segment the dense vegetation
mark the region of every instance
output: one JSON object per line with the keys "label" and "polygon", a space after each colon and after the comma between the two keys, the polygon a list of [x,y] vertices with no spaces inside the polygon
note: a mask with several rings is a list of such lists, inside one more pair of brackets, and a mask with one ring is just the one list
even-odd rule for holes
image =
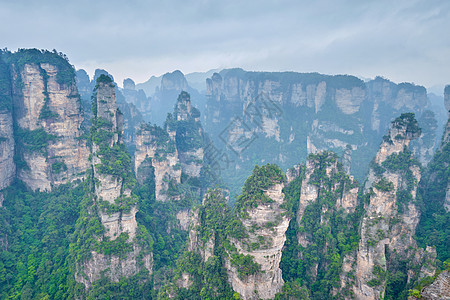
{"label": "dense vegetation", "polygon": [[[288,185],[284,191],[292,209],[293,218],[286,234],[287,239],[280,266],[283,271],[283,278],[299,291],[303,290],[302,286],[307,286],[311,299],[332,299],[331,290],[340,287],[340,275],[342,271],[342,263],[345,255],[357,248],[359,239],[358,228],[362,207],[358,206],[354,213],[346,213],[342,208],[336,207],[336,201],[341,197],[343,192],[358,186],[356,182],[352,182],[344,172],[334,153],[325,152],[318,154],[310,155],[308,159],[314,164],[314,170],[310,177],[309,182],[304,182],[304,175],[302,174]],[[297,220],[298,201],[301,187],[305,184],[312,184],[318,188],[318,198],[306,207],[301,221]],[[302,246],[297,239],[298,235],[308,241],[307,246]],[[349,296],[350,290],[343,290],[344,295]],[[327,175],[327,169],[332,171]],[[351,282],[354,278],[348,278]]]}
{"label": "dense vegetation", "polygon": [[[193,212],[198,219],[199,224],[197,228],[190,228],[198,235],[198,240],[197,249],[185,252],[183,256],[178,260],[174,280],[180,280],[183,274],[189,274],[191,284],[188,289],[184,288],[177,288],[177,292],[179,299],[232,299],[234,293],[227,281],[227,274],[224,265],[225,260],[228,256],[226,249],[227,226],[231,212],[222,191],[218,189],[209,191],[204,200],[203,205]],[[211,251],[210,256],[206,261],[202,256],[202,251]],[[207,250],[207,244],[211,238],[213,242],[213,249]],[[158,299],[166,299],[163,295],[164,289],[158,297]],[[243,264],[244,268],[248,265]]]}
{"label": "dense vegetation", "polygon": [[422,247],[429,245],[435,246],[437,251],[437,256],[440,261],[450,261],[450,229],[448,225],[450,224],[450,211],[442,208],[446,199],[446,195],[450,173],[450,143],[446,143],[435,155],[433,159],[428,166],[419,186],[419,195],[421,196],[422,202],[420,207],[422,215],[418,226],[417,233],[418,240]]}
{"label": "dense vegetation", "polygon": [[53,299],[70,298],[70,290],[75,285],[73,265],[71,258],[74,254],[70,247],[73,237],[77,220],[80,215],[80,206],[85,194],[86,184],[60,186],[51,193],[35,193],[28,191],[22,183],[18,182],[4,192],[5,200],[0,211],[0,242],[2,246],[0,254],[0,294],[2,299]]}
{"label": "dense vegetation", "polygon": [[262,167],[256,166],[255,167],[252,174],[245,182],[242,190],[242,194],[237,198],[236,211],[241,212],[241,217],[245,217],[245,210],[253,207],[257,207],[261,203],[267,203],[273,201],[267,196],[263,192],[271,186],[275,184],[283,183],[285,180],[285,176],[283,172],[277,165],[272,164],[268,164]]}
{"label": "dense vegetation", "polygon": [[[121,138],[121,130],[108,120],[97,116],[97,100],[94,94],[91,126],[85,137],[92,150],[91,161],[95,162],[83,180],[53,188],[52,192],[32,192],[19,180],[0,193],[0,299],[168,299],[174,295],[181,299],[240,299],[240,295],[232,290],[225,266],[227,262],[236,269],[237,276],[242,280],[261,271],[261,267],[252,256],[240,253],[233,241],[240,241],[244,246],[250,235],[243,223],[248,218],[248,210],[274,201],[263,193],[274,184],[286,183],[286,178],[281,168],[273,164],[257,165],[245,182],[234,207],[229,206],[227,192],[220,189],[209,190],[201,203],[202,193],[208,185],[203,169],[197,181],[183,173],[181,184],[170,182],[170,191],[182,199],[163,202],[155,200],[155,176],[152,161],[166,159],[168,153],[195,151],[206,144],[197,110],[193,107],[190,114],[185,116],[189,94],[181,93],[174,114],[169,115],[164,129],[147,124],[140,128],[152,134],[158,150],[155,156],[147,159],[147,176],[139,184],[133,171],[133,160]],[[285,200],[283,206],[291,220],[286,235],[280,266],[285,284],[274,299],[339,299],[352,296],[351,288],[341,286],[344,258],[355,253],[359,244],[361,218],[372,191],[367,194],[359,193],[355,210],[345,211],[338,202],[345,192],[359,185],[345,173],[336,153],[326,151],[307,157],[314,168],[307,182],[305,165],[300,167],[299,175],[284,187]],[[421,247],[432,246],[436,248],[438,269],[448,268],[450,256],[449,231],[450,213],[443,208],[448,184],[450,147],[448,143],[442,146],[424,172],[419,186],[417,202],[422,213],[415,237]],[[2,49],[0,64],[0,111],[9,111],[12,107],[9,77],[10,67],[19,68],[30,62],[39,65],[44,81],[45,104],[38,117],[42,120],[57,118],[48,105],[47,74],[40,64],[49,63],[58,67],[57,83],[69,85],[73,83],[73,69],[65,56],[55,51],[22,50],[14,54]],[[418,284],[415,277],[408,283],[408,270],[421,266],[411,266],[412,261],[387,250],[386,269],[376,264],[373,270],[374,278],[367,283],[372,287],[385,285],[385,299],[406,299],[409,288],[415,288],[410,292],[419,295],[422,286],[431,282],[432,278],[425,278]],[[377,178],[372,187],[381,192],[391,192],[395,185],[382,176],[387,172],[400,174],[405,183],[396,196],[399,214],[404,213],[412,198],[412,190],[417,186],[411,168],[420,166],[408,149],[390,156],[381,165],[371,164]],[[136,244],[140,249],[137,274],[112,282],[105,273],[87,289],[74,278],[83,274],[80,267],[92,257],[92,251],[122,260],[133,251]],[[15,126],[16,155],[15,162],[19,169],[27,167],[23,159],[24,151],[36,152],[47,157],[47,146],[58,139],[43,129],[25,130]],[[107,237],[99,214],[128,213],[134,206],[139,210],[136,216],[138,226],[135,240],[124,232],[112,239]],[[365,87],[363,81],[351,76],[328,77],[318,74],[302,74],[301,78],[292,78],[292,73],[280,73],[290,84],[298,80],[309,84],[326,81],[327,89]],[[118,179],[130,193],[111,202],[96,198],[95,189],[100,184],[93,172]],[[269,149],[275,154],[293,150],[300,157],[306,156],[306,148],[295,145],[281,146],[262,138],[252,144],[262,151]],[[406,135],[414,136],[421,133],[414,114],[410,113],[393,120],[397,129],[406,128]],[[301,190],[307,184],[318,190],[317,197],[306,206],[301,220],[297,219]],[[312,121],[310,109],[304,109],[301,119],[289,110],[283,113],[296,119],[296,135],[306,139],[306,123]],[[365,115],[358,112],[356,119],[348,118],[341,124],[344,129],[356,131],[353,137],[362,143],[366,137],[357,131],[357,119]],[[339,122],[337,108],[328,102],[318,115],[331,122]],[[182,229],[176,216],[187,214],[191,222],[190,232]],[[68,170],[64,162],[56,161],[50,164],[54,175]],[[152,253],[152,276],[143,266],[143,256]],[[260,162],[256,155],[246,154],[244,169]],[[397,88],[421,94],[422,88],[401,83]],[[110,76],[100,75],[97,82],[116,88]],[[259,80],[276,79],[272,73],[250,73]],[[356,275],[350,270],[343,278],[345,284],[354,285]],[[341,132],[328,131],[327,138],[344,138]],[[282,129],[281,138],[288,140],[291,133]],[[243,76],[242,70],[229,70],[230,74]],[[430,129],[435,125],[430,115],[426,116]],[[240,177],[234,177],[235,184],[240,186],[244,180]],[[175,142],[170,138],[167,129],[175,133]],[[369,156],[362,147],[359,155]],[[399,140],[405,138],[401,135],[393,138]],[[255,250],[259,246],[246,245]],[[279,119],[285,126],[288,121]]]}
{"label": "dense vegetation", "polygon": [[6,50],[2,50],[2,58],[8,63],[14,65],[16,71],[22,70],[25,64],[36,64],[38,65],[46,63],[57,67],[58,71],[56,77],[57,82],[62,85],[72,85],[75,81],[75,72],[74,67],[70,64],[66,55],[60,52],[59,53],[55,50],[52,51],[35,49],[18,49],[17,52],[12,53]]}

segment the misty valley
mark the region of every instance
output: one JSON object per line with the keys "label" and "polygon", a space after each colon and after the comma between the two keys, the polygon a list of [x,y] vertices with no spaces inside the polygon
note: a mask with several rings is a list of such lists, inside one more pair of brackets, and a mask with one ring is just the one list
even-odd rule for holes
{"label": "misty valley", "polygon": [[83,69],[76,70],[66,55],[55,50],[22,49],[12,52],[6,49],[0,51],[0,299],[240,299],[247,300],[270,299],[450,299],[450,84],[438,96],[428,92],[425,87],[411,83],[395,83],[381,76],[363,80],[355,76],[289,72],[255,72],[237,68],[185,74],[177,70],[138,84],[129,77],[119,84],[107,70],[97,69],[92,77]]}

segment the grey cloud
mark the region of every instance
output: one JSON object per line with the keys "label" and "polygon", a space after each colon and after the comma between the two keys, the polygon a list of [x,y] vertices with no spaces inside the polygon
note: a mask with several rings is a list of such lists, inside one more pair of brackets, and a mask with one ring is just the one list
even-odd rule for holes
{"label": "grey cloud", "polygon": [[55,48],[67,54],[76,68],[87,68],[90,73],[97,67],[106,69],[120,81],[129,76],[137,82],[145,81],[153,74],[158,75],[178,68],[184,72],[201,71],[219,67],[241,67],[252,70],[273,70],[316,71],[324,73],[350,73],[367,77],[378,75],[383,75],[396,81],[413,81],[418,84],[431,85],[442,85],[450,81],[450,40],[447,32],[450,27],[450,2],[445,0],[371,1],[342,0],[338,1],[239,1],[235,0],[223,1],[114,1],[67,1],[45,0],[40,1],[0,0],[0,16],[4,24],[14,24],[0,27],[0,36],[3,46],[13,50],[19,47]]}

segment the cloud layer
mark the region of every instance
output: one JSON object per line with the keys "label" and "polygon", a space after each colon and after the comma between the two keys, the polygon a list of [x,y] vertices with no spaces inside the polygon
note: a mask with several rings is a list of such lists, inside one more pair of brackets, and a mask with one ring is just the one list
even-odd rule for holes
{"label": "cloud layer", "polygon": [[77,68],[85,68],[91,75],[95,68],[104,68],[114,75],[119,82],[124,78],[131,77],[137,82],[145,81],[151,76],[179,69],[186,73],[216,68],[239,67],[250,70],[317,72],[328,74],[351,74],[366,77],[381,75],[397,82],[407,81],[427,86],[450,84],[450,40],[448,32],[450,25],[450,2],[445,0],[371,1],[337,0],[323,1],[274,1],[270,0],[248,1],[235,0],[221,1],[150,1],[138,0],[120,1],[112,0],[106,1],[0,0],[0,18],[3,24],[0,28],[0,36],[3,46],[13,50],[30,47],[52,49],[66,53]]}

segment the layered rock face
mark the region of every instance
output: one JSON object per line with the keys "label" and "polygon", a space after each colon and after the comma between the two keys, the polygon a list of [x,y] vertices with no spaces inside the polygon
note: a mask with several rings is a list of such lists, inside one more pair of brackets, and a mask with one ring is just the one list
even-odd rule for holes
{"label": "layered rock face", "polygon": [[[128,79],[124,85],[127,88],[120,89],[115,84],[115,93],[118,107],[123,115],[123,139],[129,150],[133,152],[135,144],[136,132],[139,128],[140,123],[144,120],[140,110],[135,106],[138,104],[148,105],[149,103],[144,92],[140,90],[137,91],[133,89],[134,83],[132,80]],[[113,82],[114,80],[113,76],[104,70],[96,69],[93,80],[91,80],[85,70],[81,69],[76,72],[77,76],[77,83],[79,91],[80,92],[83,111],[86,117],[85,121],[83,125],[87,128],[91,126],[90,121],[92,117],[91,101],[91,96],[96,85],[96,80],[102,75],[109,76]]]}
{"label": "layered rock face", "polygon": [[[73,75],[66,75],[65,82],[62,73],[73,71],[71,66],[63,58],[59,57],[57,65],[43,62],[39,63],[26,63],[20,66],[13,61],[13,87],[14,121],[17,125],[18,151],[20,158],[20,164],[17,171],[17,177],[33,190],[51,190],[52,186],[83,178],[84,173],[88,166],[88,158],[89,152],[84,140],[79,138],[82,134],[81,125],[83,121],[79,97]],[[43,60],[44,52],[37,55]]]}
{"label": "layered rock face", "polygon": [[122,139],[123,129],[123,119],[117,107],[114,85],[109,77],[102,75],[97,81],[95,100],[94,123],[96,130],[92,138],[92,160],[93,178],[95,183],[94,202],[104,230],[103,236],[97,238],[102,242],[114,241],[119,238],[121,243],[128,244],[131,251],[121,256],[99,252],[92,250],[90,259],[78,266],[77,280],[88,287],[103,274],[116,283],[122,277],[129,277],[138,273],[142,264],[151,274],[152,268],[152,253],[143,253],[142,247],[138,245],[136,238],[137,230],[136,214],[137,210],[136,204],[137,200],[131,191],[132,182],[131,171],[126,169],[131,166],[131,159],[126,152]]}
{"label": "layered rock face", "polygon": [[[335,203],[334,208],[328,207],[324,203],[320,210],[325,213],[330,209],[338,210],[342,208],[347,213],[353,213],[357,205],[358,191],[359,188],[356,180],[345,172],[341,164],[339,163],[335,154],[328,152],[325,152],[314,155],[310,155],[306,164],[305,175],[302,185],[297,214],[297,220],[301,226],[303,216],[308,205],[318,201],[320,197],[329,192],[333,196]],[[304,247],[308,246],[308,234],[307,232],[298,235],[299,243]],[[326,222],[326,218],[321,218],[321,223]],[[320,174],[322,174],[322,178],[319,178]]]}
{"label": "layered rock face", "polygon": [[[448,113],[448,119],[443,138],[441,146],[441,150],[442,149],[447,145],[448,146],[450,142],[450,85],[447,85],[445,89],[444,95],[445,105],[446,108]],[[450,211],[450,182],[448,182],[447,187],[445,202],[444,206],[447,211]]]}
{"label": "layered rock face", "polygon": [[234,290],[240,294],[243,299],[273,299],[276,293],[280,291],[284,283],[279,265],[281,260],[281,251],[284,245],[286,238],[285,233],[288,227],[290,219],[286,214],[287,211],[281,207],[284,202],[284,195],[282,191],[284,184],[280,183],[269,187],[263,194],[269,197],[273,202],[267,203],[261,203],[257,207],[246,210],[248,217],[242,220],[246,232],[248,236],[244,241],[231,238],[231,243],[236,246],[238,253],[245,256],[249,255],[253,257],[254,262],[258,264],[260,268],[257,273],[241,277],[231,261],[227,261],[226,266],[230,283]]}
{"label": "layered rock face", "polygon": [[[416,199],[417,185],[421,176],[419,165],[414,162],[408,149],[409,142],[420,135],[417,123],[410,114],[405,114],[394,121],[377,154],[370,170],[365,189],[369,194],[369,199],[365,207],[365,212],[360,227],[360,240],[356,260],[356,283],[353,290],[357,299],[382,299],[384,294],[386,278],[383,274],[392,270],[392,265],[402,259],[408,259],[413,264],[419,264],[423,250],[418,250],[414,237],[416,227],[419,221],[420,213],[415,203]],[[408,273],[408,282],[415,274],[411,269]]]}
{"label": "layered rock face", "polygon": [[157,201],[166,201],[178,196],[173,194],[168,190],[175,184],[179,184],[181,179],[181,165],[178,157],[178,153],[176,147],[175,138],[159,127],[146,125],[143,124],[137,134],[135,158],[135,171],[138,181],[142,183],[149,178],[152,174],[146,170],[149,168],[154,168],[155,186],[155,196]]}
{"label": "layered rock face", "polygon": [[[174,117],[177,123],[175,135],[177,142],[177,148],[183,172],[190,176],[190,177],[199,178],[201,169],[203,165],[204,151],[203,131],[200,120],[200,112],[191,105],[190,97],[189,93],[183,92],[179,95],[174,111]],[[169,125],[168,130],[173,132],[174,128]]]}
{"label": "layered rock face", "polygon": [[13,121],[11,111],[5,110],[0,111],[0,171],[0,190],[10,185],[13,180],[15,176],[14,149],[15,146],[13,132]]}
{"label": "layered rock face", "polygon": [[450,299],[450,272],[448,271],[443,271],[436,279],[432,284],[424,288],[421,293],[421,299],[430,300],[446,299]]}
{"label": "layered rock face", "polygon": [[[349,146],[352,150],[352,162],[355,167],[350,171],[361,181],[367,172],[362,166],[366,166],[375,154],[383,133],[387,131],[390,122],[402,112],[415,112],[421,123],[423,113],[429,106],[425,88],[409,84],[395,84],[380,77],[366,83],[352,76],[330,76],[318,74],[247,72],[240,69],[231,69],[215,73],[207,82],[206,95],[207,99],[205,128],[212,136],[216,145],[233,150],[237,155],[236,166],[239,171],[229,170],[224,180],[230,180],[244,172],[249,172],[252,167],[247,161],[270,161],[287,168],[306,158],[308,154],[323,150],[330,150],[340,154]],[[430,141],[417,143],[414,147],[414,152],[420,154],[420,159],[426,162],[431,158],[438,139],[435,134]],[[430,132],[436,131],[437,127],[430,126]],[[241,143],[233,143],[237,139]]]}
{"label": "layered rock face", "polygon": [[296,232],[296,240],[290,242],[297,242],[299,250],[297,259],[301,262],[305,270],[304,279],[308,287],[329,278],[329,274],[336,271],[336,262],[342,260],[342,265],[339,265],[337,272],[342,275],[331,280],[341,281],[332,283],[333,289],[328,290],[329,286],[318,289],[311,289],[311,293],[317,298],[330,297],[342,292],[348,283],[348,279],[343,274],[351,270],[351,262],[341,255],[352,247],[352,242],[357,236],[358,224],[355,224],[355,212],[358,205],[358,198],[359,186],[355,179],[347,173],[344,167],[338,160],[337,154],[325,151],[314,154],[310,154],[302,173],[301,168],[296,172],[298,179],[292,179],[291,185],[295,184],[295,180],[301,180],[301,187],[299,192],[298,207],[296,213],[296,221],[299,228]]}
{"label": "layered rock face", "polygon": [[1,190],[10,185],[14,178],[16,169],[14,161],[14,151],[15,145],[13,128],[12,105],[11,90],[10,73],[8,65],[0,58],[0,83],[1,81],[0,90],[0,190]]}
{"label": "layered rock face", "polygon": [[201,176],[201,171],[203,167],[205,145],[199,110],[192,106],[190,100],[190,95],[183,91],[179,96],[175,106],[174,113],[169,115],[165,123],[164,129],[158,126],[152,126],[143,124],[137,134],[136,142],[135,163],[135,170],[139,181],[144,181],[149,174],[144,171],[150,167],[154,167],[154,171],[156,190],[156,199],[159,201],[165,201],[169,199],[179,199],[180,195],[176,191],[176,185],[181,183],[182,174],[185,180],[199,180]]}

